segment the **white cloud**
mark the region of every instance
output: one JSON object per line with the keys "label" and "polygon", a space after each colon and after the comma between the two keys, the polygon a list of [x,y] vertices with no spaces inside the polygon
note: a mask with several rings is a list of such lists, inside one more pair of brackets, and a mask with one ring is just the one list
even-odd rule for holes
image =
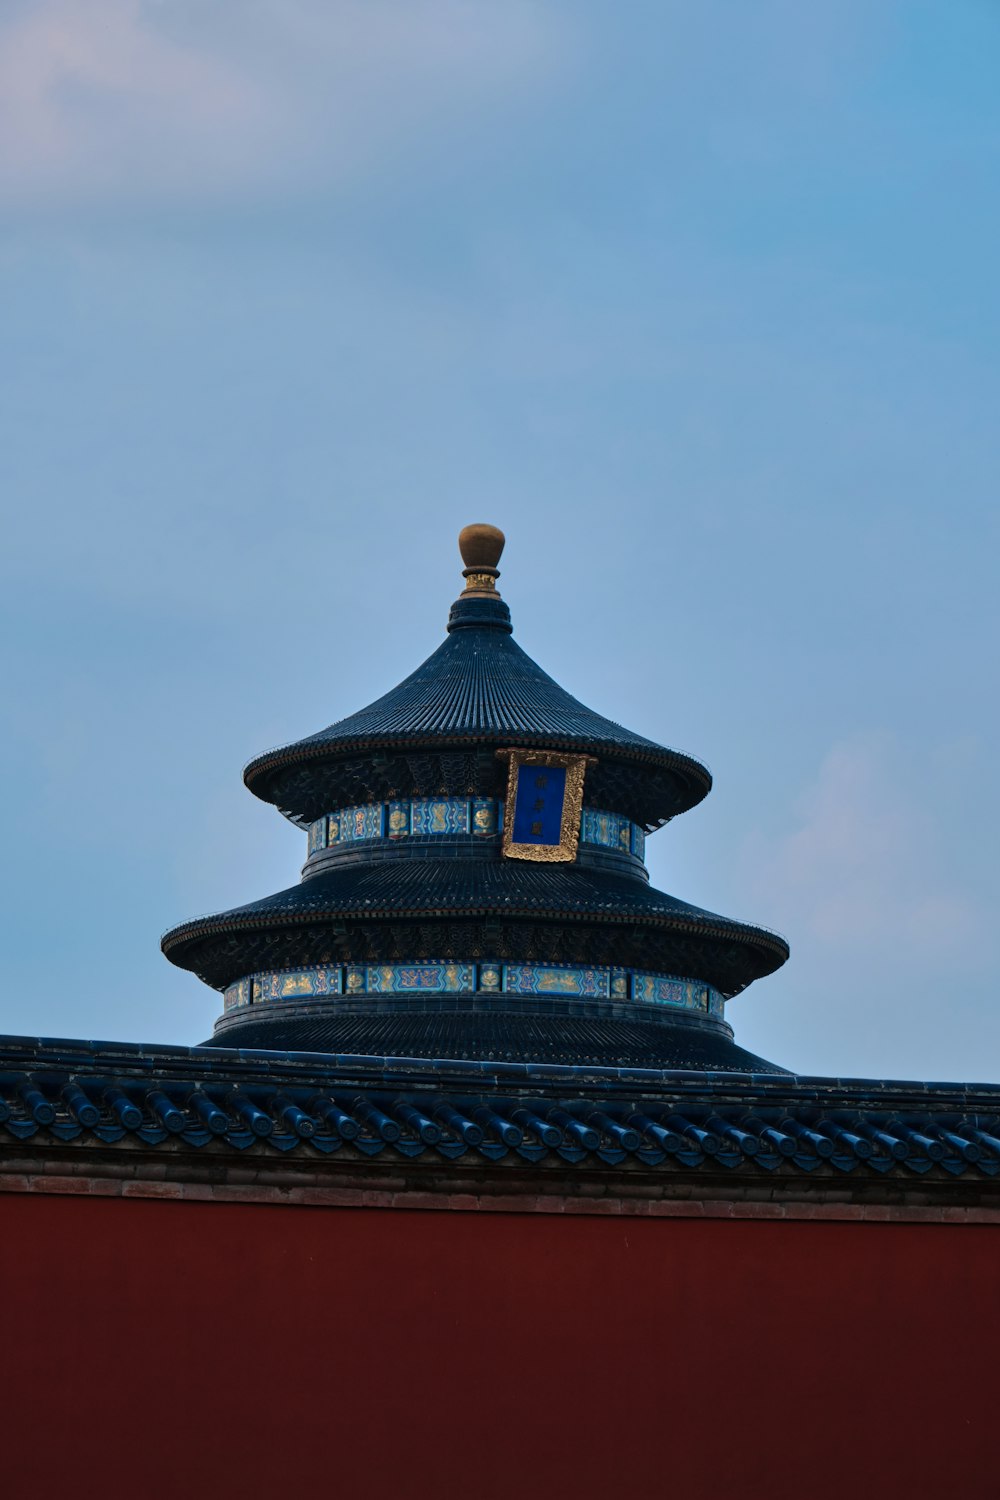
{"label": "white cloud", "polygon": [[39,0],[31,0],[0,15],[0,204],[55,203],[241,193],[261,187],[341,179],[457,115],[510,100],[511,94],[551,73],[560,51],[551,16],[533,0],[307,0]]}
{"label": "white cloud", "polygon": [[823,947],[836,948],[839,961],[848,953],[876,953],[905,968],[914,961],[949,962],[967,957],[987,934],[982,905],[955,875],[943,823],[935,816],[938,776],[932,751],[915,776],[892,736],[877,732],[857,735],[833,745],[796,807],[797,827],[776,840],[757,833],[748,851],[754,885],[770,910],[781,911],[786,930],[806,932]]}

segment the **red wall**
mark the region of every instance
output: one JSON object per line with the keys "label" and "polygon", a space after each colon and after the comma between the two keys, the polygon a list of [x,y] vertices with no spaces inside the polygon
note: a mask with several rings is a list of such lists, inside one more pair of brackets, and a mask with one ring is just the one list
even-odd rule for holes
{"label": "red wall", "polygon": [[103,1496],[147,1500],[248,1500],[294,1494],[367,1500],[535,1500],[672,1496],[678,1500],[993,1497],[998,1493],[996,1423],[1000,1232],[990,1227],[622,1218],[294,1208],[11,1195],[0,1202],[4,1362],[1,1488],[16,1500]]}

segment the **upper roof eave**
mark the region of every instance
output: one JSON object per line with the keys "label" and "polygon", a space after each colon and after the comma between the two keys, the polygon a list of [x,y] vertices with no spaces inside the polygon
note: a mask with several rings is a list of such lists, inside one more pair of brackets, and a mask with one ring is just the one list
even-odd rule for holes
{"label": "upper roof eave", "polygon": [[[446,639],[408,676],[368,705],[304,739],[276,747],[251,760],[243,771],[246,786],[263,801],[276,801],[279,795],[270,785],[271,778],[287,768],[340,760],[366,753],[484,748],[550,748],[673,773],[684,785],[659,821],[697,804],[711,788],[711,774],[699,761],[638,734],[592,709],[557,683],[512,638],[506,605],[496,599],[455,605]],[[471,611],[458,629],[454,617]]]}
{"label": "upper roof eave", "polygon": [[254,758],[243,768],[243,780],[248,789],[261,800],[271,802],[264,781],[268,776],[293,765],[336,760],[356,754],[389,750],[446,751],[480,746],[484,748],[540,748],[569,753],[587,754],[637,765],[646,765],[680,773],[690,779],[692,796],[686,807],[694,807],[707,796],[713,784],[711,772],[704,764],[682,752],[654,745],[629,747],[596,738],[586,740],[554,734],[519,733],[506,735],[493,732],[434,735],[345,736],[334,741],[320,742],[309,739],[276,747]]}

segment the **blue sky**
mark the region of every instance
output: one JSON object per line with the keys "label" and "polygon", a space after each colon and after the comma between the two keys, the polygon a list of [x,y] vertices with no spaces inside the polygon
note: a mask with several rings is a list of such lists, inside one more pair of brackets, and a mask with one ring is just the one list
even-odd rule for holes
{"label": "blue sky", "polygon": [[296,879],[305,839],[242,789],[240,767],[263,748],[313,731],[373,699],[436,647],[460,579],[455,534],[467,520],[490,520],[508,533],[501,584],[522,646],[594,708],[708,762],[717,780],[710,799],[649,842],[653,881],[685,899],[783,931],[793,958],[730,1006],[740,1042],[803,1072],[933,1078],[1000,1079],[997,606],[1000,295],[1000,11],[992,1],[712,0],[208,0],[8,0],[0,17],[0,478],[5,524],[0,561],[4,698],[3,1031],[191,1042],[209,1035],[218,997],[160,957],[159,932],[183,918],[250,900]]}

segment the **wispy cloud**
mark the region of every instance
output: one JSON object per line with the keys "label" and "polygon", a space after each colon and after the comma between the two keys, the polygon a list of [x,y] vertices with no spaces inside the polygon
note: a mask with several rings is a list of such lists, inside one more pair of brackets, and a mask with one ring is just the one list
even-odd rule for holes
{"label": "wispy cloud", "polygon": [[916,961],[951,962],[975,949],[988,928],[980,900],[964,886],[952,862],[943,822],[934,816],[939,756],[929,753],[917,787],[897,741],[885,731],[855,735],[834,745],[796,804],[796,827],[775,840],[756,834],[747,853],[767,909],[783,912],[782,925],[838,950],[838,954],[875,952],[906,968]]}
{"label": "wispy cloud", "polygon": [[484,5],[465,0],[203,0],[32,0],[8,5],[0,18],[0,204],[26,204],[231,195],[267,186],[340,180],[460,113],[482,109],[549,74],[560,54],[552,13],[531,0]]}

